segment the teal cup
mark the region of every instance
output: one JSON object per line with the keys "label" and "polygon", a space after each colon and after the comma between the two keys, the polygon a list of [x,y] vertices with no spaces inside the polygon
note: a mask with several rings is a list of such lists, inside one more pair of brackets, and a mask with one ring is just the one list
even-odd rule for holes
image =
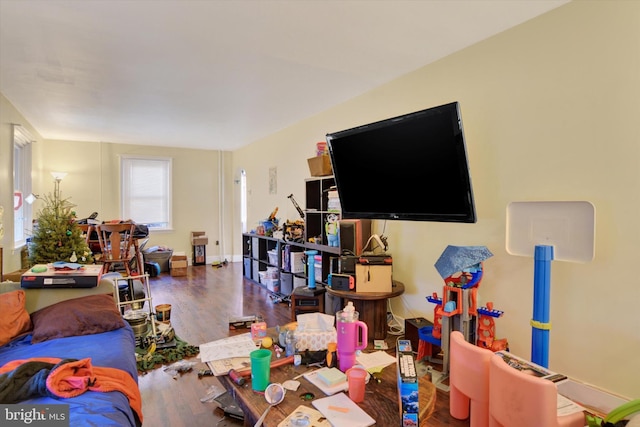
{"label": "teal cup", "polygon": [[270,366],[272,355],[271,350],[264,349],[260,349],[251,352],[250,355],[251,371],[252,389],[255,391],[264,391],[270,382]]}

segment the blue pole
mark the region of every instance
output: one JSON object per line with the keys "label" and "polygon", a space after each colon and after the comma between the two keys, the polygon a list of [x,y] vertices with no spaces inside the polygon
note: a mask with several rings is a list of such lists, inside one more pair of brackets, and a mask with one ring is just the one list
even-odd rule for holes
{"label": "blue pole", "polygon": [[315,272],[315,267],[314,263],[315,263],[314,255],[318,254],[318,250],[309,250],[304,252],[307,256],[307,267],[308,289],[316,289]]}
{"label": "blue pole", "polygon": [[549,346],[550,312],[550,282],[551,262],[554,256],[552,246],[542,245],[536,245],[534,257],[534,288],[532,330],[532,346],[531,361],[548,369]]}

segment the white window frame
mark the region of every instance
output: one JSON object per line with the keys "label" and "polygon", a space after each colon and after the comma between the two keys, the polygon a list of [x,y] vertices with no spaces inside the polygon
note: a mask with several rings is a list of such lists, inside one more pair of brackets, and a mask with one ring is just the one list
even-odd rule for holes
{"label": "white window frame", "polygon": [[[172,158],[165,157],[122,155],[120,159],[121,185],[121,217],[132,220],[139,224],[146,224],[150,230],[172,230]],[[146,172],[150,172],[150,176],[145,177]]]}
{"label": "white window frame", "polygon": [[21,200],[21,205],[14,209],[13,215],[14,217],[14,249],[19,249],[25,246],[27,242],[27,238],[32,234],[32,224],[33,216],[31,204],[26,202],[25,198],[32,193],[32,144],[34,141],[31,135],[23,126],[14,123],[13,128],[13,178],[14,198]]}
{"label": "white window frame", "polygon": [[246,172],[243,168],[240,173],[240,191],[241,209],[240,207],[241,215],[241,228],[243,233],[246,233],[248,229],[247,222],[247,181]]}

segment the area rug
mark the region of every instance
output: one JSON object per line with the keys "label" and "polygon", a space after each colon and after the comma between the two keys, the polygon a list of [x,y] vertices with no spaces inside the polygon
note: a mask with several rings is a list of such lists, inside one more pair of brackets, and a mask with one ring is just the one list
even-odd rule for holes
{"label": "area rug", "polygon": [[199,355],[199,347],[191,345],[181,339],[175,335],[176,346],[161,349],[145,348],[146,349],[136,348],[136,354],[138,374],[143,375],[150,371],[158,368],[164,365],[168,365],[181,360]]}

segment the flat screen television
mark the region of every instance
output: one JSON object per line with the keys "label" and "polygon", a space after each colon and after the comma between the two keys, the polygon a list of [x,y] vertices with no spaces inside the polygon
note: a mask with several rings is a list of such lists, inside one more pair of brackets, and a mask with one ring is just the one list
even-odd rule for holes
{"label": "flat screen television", "polygon": [[343,217],[348,218],[475,223],[476,214],[459,102],[447,104],[328,134],[326,138]]}

